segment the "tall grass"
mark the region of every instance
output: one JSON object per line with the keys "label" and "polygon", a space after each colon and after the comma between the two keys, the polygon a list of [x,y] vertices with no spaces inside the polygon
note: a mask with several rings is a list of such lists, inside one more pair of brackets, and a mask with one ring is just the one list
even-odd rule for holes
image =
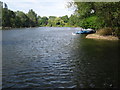
{"label": "tall grass", "polygon": [[97,32],[97,34],[104,36],[111,35],[113,35],[113,29],[108,27],[104,27],[106,28],[99,29]]}

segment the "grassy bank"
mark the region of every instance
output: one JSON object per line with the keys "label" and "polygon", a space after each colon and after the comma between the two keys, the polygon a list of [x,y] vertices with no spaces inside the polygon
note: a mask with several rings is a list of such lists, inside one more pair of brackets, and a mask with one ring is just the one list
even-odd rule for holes
{"label": "grassy bank", "polygon": [[119,38],[111,35],[105,36],[100,35],[96,34],[90,34],[85,37],[87,38],[93,39],[97,39],[110,40],[119,40]]}
{"label": "grassy bank", "polygon": [[115,29],[107,27],[108,28],[103,28],[98,30],[95,34],[90,34],[85,37],[87,38],[98,39],[111,40],[119,40],[119,35],[116,35],[120,33],[115,34],[117,33],[115,32],[120,30],[119,29]]}

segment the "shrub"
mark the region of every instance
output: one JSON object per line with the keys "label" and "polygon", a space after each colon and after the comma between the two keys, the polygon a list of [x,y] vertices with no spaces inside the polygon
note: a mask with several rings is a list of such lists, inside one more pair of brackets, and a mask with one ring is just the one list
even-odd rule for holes
{"label": "shrub", "polygon": [[108,35],[112,35],[113,31],[113,29],[108,27],[102,29],[99,29],[97,32],[97,34],[104,36]]}
{"label": "shrub", "polygon": [[116,27],[115,29],[114,27],[114,36],[118,36],[116,37],[120,38],[120,27]]}
{"label": "shrub", "polygon": [[90,17],[83,19],[79,22],[79,26],[83,28],[85,28],[88,29],[86,28],[96,29],[100,28],[104,23],[102,20],[100,21],[97,16],[90,16]]}

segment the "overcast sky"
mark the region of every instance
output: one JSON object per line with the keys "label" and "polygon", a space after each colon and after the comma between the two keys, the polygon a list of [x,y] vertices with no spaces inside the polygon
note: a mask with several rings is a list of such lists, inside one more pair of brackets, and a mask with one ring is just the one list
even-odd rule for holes
{"label": "overcast sky", "polygon": [[43,16],[62,16],[66,15],[70,16],[73,12],[73,11],[72,9],[68,9],[66,6],[68,1],[71,1],[69,0],[18,0],[20,1],[16,0],[1,0],[1,1],[6,3],[8,6],[8,8],[14,11],[18,11],[16,10],[22,11],[26,13],[31,9],[33,9],[38,15]]}

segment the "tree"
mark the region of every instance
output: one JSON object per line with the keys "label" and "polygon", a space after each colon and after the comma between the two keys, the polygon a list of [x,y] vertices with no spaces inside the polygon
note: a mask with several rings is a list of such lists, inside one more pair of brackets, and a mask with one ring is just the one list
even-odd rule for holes
{"label": "tree", "polygon": [[112,27],[117,24],[118,26],[119,22],[118,20],[120,19],[119,17],[120,11],[120,2],[74,2],[74,4],[76,7],[75,13],[79,15],[78,16],[82,19],[87,18],[93,16],[97,15],[95,16],[99,17],[98,20],[99,21],[104,20],[105,24],[105,26],[110,27]]}
{"label": "tree", "polygon": [[51,26],[49,27],[55,26],[54,20],[56,19],[48,19],[48,23],[47,26]]}
{"label": "tree", "polygon": [[[27,27],[31,26],[30,20],[25,13],[21,11],[17,11],[16,14],[16,19],[15,17],[16,21],[15,21],[17,26],[23,27]],[[17,22],[18,21],[20,22]]]}
{"label": "tree", "polygon": [[54,21],[55,25],[56,26],[60,27],[65,25],[64,21],[60,18],[58,17],[57,19],[56,17]]}
{"label": "tree", "polygon": [[10,27],[15,26],[14,20],[15,16],[15,13],[13,11],[6,9],[8,8],[3,8],[2,11],[2,15],[3,13],[2,18],[2,26],[5,27]]}
{"label": "tree", "polygon": [[38,16],[38,26],[41,26],[41,16]]}
{"label": "tree", "polygon": [[69,20],[68,16],[66,15],[59,18],[61,18],[66,24]]}
{"label": "tree", "polygon": [[38,26],[46,26],[48,23],[48,19],[45,15],[44,17],[39,18],[39,22],[37,22],[41,25]]}
{"label": "tree", "polygon": [[36,13],[32,10],[29,11],[28,14],[23,13],[25,12],[19,11],[15,12],[11,10],[10,10],[7,8],[2,8],[2,26],[5,27],[33,27],[38,26],[38,18]]}
{"label": "tree", "polygon": [[38,25],[38,20],[37,15],[32,9],[30,10],[29,11],[27,15],[30,20],[30,26],[33,27]]}
{"label": "tree", "polygon": [[16,16],[14,19],[16,20],[14,20],[15,24],[15,27],[19,28],[20,27],[25,27],[23,26],[27,27],[29,26],[27,24],[27,26],[22,24],[24,24],[24,22],[22,22],[20,16]]}
{"label": "tree", "polygon": [[104,21],[102,22],[103,21],[99,22],[97,21],[98,17],[96,16],[92,16],[85,18],[80,21],[79,24],[80,27],[88,29],[87,28],[97,29],[101,27],[101,25],[104,25]]}
{"label": "tree", "polygon": [[120,25],[120,16],[119,18],[120,14],[120,2],[105,2],[103,3],[96,3],[94,4],[96,9],[96,15],[99,16],[100,20],[104,20],[105,22],[105,26],[108,27],[116,27]]}
{"label": "tree", "polygon": [[76,15],[71,15],[69,18],[68,24],[71,26],[80,26],[78,25],[79,23],[79,17]]}
{"label": "tree", "polygon": [[53,20],[58,17],[54,16],[49,16],[49,20]]}
{"label": "tree", "polygon": [[[98,29],[101,28],[109,27],[112,28],[114,34],[114,32],[117,32],[116,36],[117,35],[118,35],[119,32],[120,34],[120,26],[119,28],[120,24],[120,2],[74,2],[73,4],[73,2],[69,4],[69,6],[73,6],[72,5],[76,7],[75,14],[79,16],[79,24],[80,26],[88,28],[89,27],[94,28],[94,27]],[[71,21],[73,21],[72,19]]]}
{"label": "tree", "polygon": [[51,26],[56,26],[55,22],[54,22],[57,17],[55,16],[49,16],[48,22],[47,26],[53,27]]}

